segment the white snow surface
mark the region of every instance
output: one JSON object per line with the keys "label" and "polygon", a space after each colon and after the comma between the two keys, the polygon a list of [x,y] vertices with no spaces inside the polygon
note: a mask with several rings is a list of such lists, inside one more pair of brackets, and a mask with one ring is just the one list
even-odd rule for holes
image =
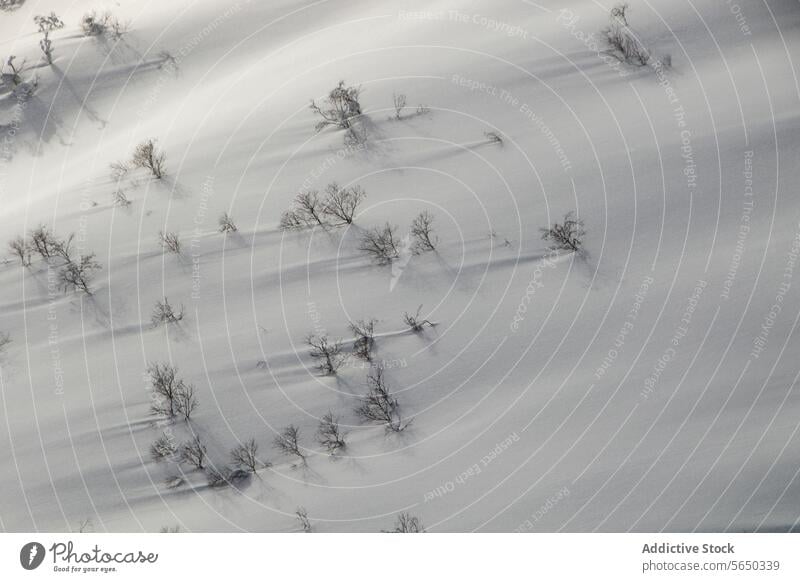
{"label": "white snow surface", "polygon": [[[714,0],[632,0],[628,21],[656,55],[672,55],[667,73],[615,63],[596,48],[610,6],[596,2],[322,0],[116,2],[29,0],[15,10],[0,12],[0,56],[26,60],[39,86],[23,107],[6,86],[0,100],[3,139],[0,226],[4,243],[44,223],[100,262],[91,297],[55,288],[55,270],[39,259],[26,269],[10,255],[0,266],[0,330],[13,339],[0,357],[0,528],[11,531],[73,531],[88,518],[94,531],[299,531],[295,509],[305,507],[316,532],[389,530],[401,510],[419,517],[428,531],[789,531],[800,521],[799,334],[800,302],[800,93],[796,63],[800,8],[795,0],[732,3]],[[334,376],[320,376],[303,340],[311,332],[350,339],[349,320],[377,318],[377,356],[410,426],[398,435],[359,420],[353,410],[366,390],[367,367],[352,359]],[[207,445],[211,465],[228,465],[230,448],[252,437],[271,466],[233,488],[210,489],[202,472],[150,458],[149,446],[165,429],[180,443],[196,432]],[[368,194],[352,226],[283,233],[277,223],[299,190],[360,184]],[[439,250],[403,258],[391,267],[375,265],[357,249],[361,231],[390,221],[403,237],[412,218],[423,209],[435,215]],[[361,87],[367,146],[347,149],[338,130],[316,131],[309,100],[322,98],[340,79]],[[163,422],[151,414],[147,366],[151,362],[173,362],[201,401],[191,421]],[[134,171],[120,183],[133,204],[114,207],[109,163],[129,158],[136,143],[154,137],[167,154],[167,175],[160,181]],[[585,254],[549,253],[539,230],[574,209],[586,225]],[[78,19],[89,9],[108,10],[130,25],[121,40],[82,37]],[[330,409],[347,428],[347,450],[333,459],[313,440],[319,418]],[[43,64],[32,16],[52,10],[66,22],[53,36],[54,64]],[[290,423],[299,426],[308,466],[280,455],[271,445],[277,432]],[[152,328],[149,312],[164,295],[187,310],[179,326]],[[436,325],[417,334],[407,331],[401,315],[418,307]],[[185,248],[181,256],[162,252],[158,231],[178,232]],[[409,106],[400,120],[391,120],[393,92],[406,94]],[[220,214],[230,212],[240,231],[224,236],[216,227]],[[185,484],[170,490],[163,481],[182,474]],[[502,145],[487,142],[485,131],[502,135]]]}

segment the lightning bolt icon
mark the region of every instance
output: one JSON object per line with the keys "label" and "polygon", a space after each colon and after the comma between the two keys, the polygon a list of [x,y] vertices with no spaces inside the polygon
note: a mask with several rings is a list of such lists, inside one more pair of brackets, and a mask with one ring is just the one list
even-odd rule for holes
{"label": "lightning bolt icon", "polygon": [[33,545],[30,550],[29,556],[29,560],[28,565],[30,566],[33,562],[34,558],[37,556],[38,552],[38,547],[35,545]]}

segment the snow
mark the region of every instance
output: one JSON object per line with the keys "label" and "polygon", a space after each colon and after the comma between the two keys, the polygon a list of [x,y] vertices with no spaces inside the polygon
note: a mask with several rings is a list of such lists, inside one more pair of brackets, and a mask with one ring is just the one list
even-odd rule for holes
{"label": "snow", "polygon": [[[800,18],[795,1],[741,4],[739,20],[732,4],[709,0],[632,2],[628,20],[657,55],[672,55],[668,72],[613,64],[585,39],[607,24],[607,10],[594,2],[365,2],[108,2],[31,0],[0,16],[0,54],[26,58],[40,84],[22,110],[6,88],[0,101],[4,137],[0,225],[7,241],[44,223],[62,236],[74,232],[82,252],[94,251],[101,266],[91,298],[58,289],[43,260],[23,269],[11,256],[0,267],[0,329],[14,340],[1,356],[0,525],[7,530],[73,531],[87,517],[96,531],[153,531],[178,525],[188,531],[299,531],[295,508],[305,506],[315,531],[388,530],[401,510],[419,516],[428,531],[785,531],[798,528],[798,324],[800,96],[795,65]],[[312,332],[350,339],[349,320],[376,317],[378,354],[410,427],[397,435],[360,421],[353,411],[365,389],[366,367],[352,359],[332,378],[317,374],[303,339]],[[214,465],[226,465],[230,449],[253,436],[270,466],[236,488],[209,489],[201,472],[150,459],[149,446],[168,427],[179,442],[199,433]],[[277,223],[300,188],[322,188],[332,182],[362,185],[368,194],[352,227],[283,233]],[[435,214],[439,248],[391,267],[375,265],[357,249],[361,230],[391,221],[404,236],[413,217],[424,209]],[[315,131],[309,100],[322,98],[341,79],[361,86],[369,138],[365,148],[347,148],[340,130]],[[197,389],[200,404],[191,421],[164,424],[149,413],[148,363],[171,360]],[[126,158],[147,137],[167,152],[167,175],[160,182],[137,170],[122,182],[131,207],[114,207],[109,164]],[[538,230],[574,209],[586,224],[585,255],[549,252]],[[78,18],[92,8],[108,9],[131,26],[121,40],[82,37]],[[319,418],[331,409],[348,429],[348,450],[333,460],[312,440]],[[55,64],[42,65],[32,16],[53,9],[67,25],[53,34]],[[275,434],[290,423],[299,426],[308,466],[280,456],[271,446]],[[150,311],[163,296],[187,309],[180,326],[151,328]],[[411,334],[401,319],[420,305],[435,327]],[[156,240],[160,230],[180,233],[184,255],[165,254]],[[391,121],[393,92],[409,96],[405,118]],[[235,234],[217,233],[217,217],[227,210],[239,226]],[[163,480],[183,471],[186,484],[169,490]],[[503,136],[503,145],[486,143],[490,130]]]}

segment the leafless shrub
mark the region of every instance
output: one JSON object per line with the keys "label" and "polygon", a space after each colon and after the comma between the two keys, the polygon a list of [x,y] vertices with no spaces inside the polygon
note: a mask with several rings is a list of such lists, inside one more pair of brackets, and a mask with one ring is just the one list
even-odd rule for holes
{"label": "leafless shrub", "polygon": [[361,403],[355,410],[356,414],[365,420],[379,422],[385,425],[387,430],[395,432],[400,432],[406,428],[409,423],[403,423],[398,409],[399,405],[397,400],[390,394],[381,368],[377,368],[367,376],[368,391]]}
{"label": "leafless shrub", "polygon": [[167,232],[159,231],[159,242],[162,247],[168,251],[177,254],[181,254],[181,243],[178,234],[173,232]]}
{"label": "leafless shrub", "polygon": [[84,36],[98,36],[105,35],[109,27],[109,24],[112,18],[111,14],[108,12],[99,13],[95,10],[86,13],[81,17],[80,26]]}
{"label": "leafless shrub", "polygon": [[153,442],[150,448],[151,457],[156,461],[161,461],[165,459],[170,458],[175,454],[177,449],[172,438],[164,432],[163,434]]}
{"label": "leafless shrub", "polygon": [[96,271],[102,268],[95,258],[94,252],[87,255],[81,255],[77,261],[70,260],[62,266],[59,272],[61,287],[66,291],[72,289],[80,290],[88,295],[92,295],[90,285]]}
{"label": "leafless shrub", "polygon": [[10,82],[13,87],[19,86],[23,81],[22,75],[26,68],[26,62],[24,59],[20,64],[15,64],[16,56],[12,55],[8,57],[8,58],[2,70],[2,77],[4,82]]}
{"label": "leafless shrub", "polygon": [[343,129],[349,129],[354,119],[362,114],[361,106],[359,102],[360,87],[348,87],[342,79],[335,88],[331,90],[320,106],[313,99],[310,106],[311,110],[322,118],[314,127],[318,132],[328,126],[333,126]]}
{"label": "leafless shrub", "polygon": [[648,48],[638,39],[636,34],[631,29],[627,20],[627,11],[630,6],[626,3],[618,3],[610,10],[609,19],[609,25],[601,30],[609,47],[609,53],[625,63],[641,66],[648,64],[652,55]]}
{"label": "leafless shrub", "polygon": [[13,255],[14,255],[19,259],[22,266],[27,267],[31,266],[33,248],[29,242],[22,237],[19,236],[8,243],[8,245]]}
{"label": "leafless shrub", "polygon": [[270,464],[258,460],[257,454],[258,446],[253,438],[252,438],[232,449],[230,454],[233,465],[241,469],[247,470],[254,474],[262,467],[270,466]]}
{"label": "leafless shrub", "polygon": [[58,245],[58,241],[54,235],[50,232],[46,226],[41,225],[31,232],[30,237],[31,244],[35,252],[40,255],[41,258],[46,259],[50,258],[55,255],[55,250]]}
{"label": "leafless shrub", "polygon": [[147,372],[150,376],[150,381],[152,385],[155,398],[151,408],[152,412],[168,417],[173,417],[183,412],[181,400],[186,393],[193,392],[187,384],[177,376],[178,369],[168,363],[153,363],[148,366]]}
{"label": "leafless shrub", "polygon": [[399,94],[393,93],[393,107],[395,111],[394,120],[400,120],[402,116],[402,112],[406,105],[406,96],[403,94]]}
{"label": "leafless shrub", "polygon": [[250,476],[250,472],[240,469],[226,467],[222,467],[220,470],[210,467],[205,471],[209,487],[218,488],[229,486],[235,486],[238,482],[246,480]]}
{"label": "leafless shrub", "polygon": [[379,264],[388,264],[399,257],[399,242],[396,235],[397,227],[387,222],[383,227],[374,227],[364,232],[359,243],[358,249],[368,254],[373,260]]}
{"label": "leafless shrub", "polygon": [[326,196],[321,209],[323,214],[338,220],[343,224],[352,224],[354,215],[358,206],[366,196],[363,188],[357,185],[347,188],[342,188],[335,182],[331,182],[326,189]]}
{"label": "leafless shrub", "polygon": [[52,64],[52,59],[53,45],[50,39],[51,31],[63,28],[64,24],[53,11],[49,15],[45,16],[38,15],[34,16],[34,21],[37,26],[39,31],[42,35],[39,45],[43,53],[48,64]]}
{"label": "leafless shrub", "polygon": [[330,411],[321,418],[317,431],[316,438],[318,443],[326,448],[329,453],[334,454],[339,450],[345,448],[346,443],[338,422],[338,417],[336,417]]}
{"label": "leafless shrub", "polygon": [[422,319],[420,314],[423,306],[421,304],[414,315],[412,315],[407,312],[404,313],[403,318],[404,322],[409,326],[410,330],[416,333],[422,332],[425,325],[432,327],[436,325],[427,319]]}
{"label": "leafless shrub", "polygon": [[311,348],[309,353],[311,357],[317,360],[317,367],[320,372],[326,375],[334,375],[343,362],[344,358],[341,349],[342,342],[339,339],[331,341],[326,335],[312,335],[307,336],[306,341],[307,345]]}
{"label": "leafless shrub", "polygon": [[554,223],[550,228],[541,228],[542,239],[552,242],[551,248],[580,252],[585,234],[584,225],[583,221],[577,218],[574,212],[570,211],[564,215],[562,223]]}
{"label": "leafless shrub", "polygon": [[491,131],[489,132],[484,132],[484,135],[489,143],[495,143],[503,145],[503,139],[497,132]]}
{"label": "leafless shrub", "polygon": [[418,115],[418,116],[427,114],[431,111],[430,110],[427,106],[423,104],[419,104],[417,107],[416,111],[416,115]]}
{"label": "leafless shrub", "polygon": [[219,471],[214,468],[210,467],[205,471],[209,487],[216,488],[225,487],[229,485],[229,482],[227,476],[228,472],[227,470]]}
{"label": "leafless shrub", "polygon": [[184,318],[184,308],[182,304],[177,312],[169,302],[165,296],[163,301],[157,301],[151,316],[151,321],[154,328],[162,324],[177,324]]}
{"label": "leafless shrub", "polygon": [[10,336],[10,334],[6,333],[0,332],[0,354],[4,353],[8,345],[13,341]]}
{"label": "leafless shrub", "polygon": [[238,229],[233,220],[227,212],[225,212],[218,218],[219,231],[224,233],[228,233],[237,232]]}
{"label": "leafless shrub", "polygon": [[80,533],[87,533],[93,531],[93,524],[91,518],[86,518],[79,522],[77,532]]}
{"label": "leafless shrub", "polygon": [[204,470],[207,457],[207,450],[200,440],[199,436],[195,435],[192,439],[182,444],[180,448],[180,455],[181,461],[189,464],[200,470]]}
{"label": "leafless shrub", "polygon": [[178,525],[174,525],[176,526],[162,526],[160,529],[159,533],[180,533],[182,528]]}
{"label": "leafless shrub", "polygon": [[114,205],[118,207],[126,208],[131,205],[131,201],[122,189],[117,189],[112,195]]}
{"label": "leafless shrub", "polygon": [[20,7],[24,4],[25,0],[0,0],[0,10],[10,12],[15,10]]}
{"label": "leafless shrub", "polygon": [[74,234],[70,234],[66,239],[58,240],[57,238],[52,246],[51,252],[54,256],[59,257],[67,263],[72,262],[72,244],[74,240]]}
{"label": "leafless shrub", "polygon": [[406,512],[401,512],[396,519],[394,529],[392,530],[382,530],[386,533],[424,533],[425,531],[424,527],[418,518],[409,514]]}
{"label": "leafless shrub", "polygon": [[175,408],[178,413],[182,415],[187,422],[191,419],[191,415],[198,405],[198,401],[194,393],[194,386],[191,384],[185,384],[185,383],[180,386],[176,396]]}
{"label": "leafless shrub", "polygon": [[106,31],[111,38],[118,39],[128,32],[129,28],[129,23],[121,21],[113,16],[109,23],[109,31]]}
{"label": "leafless shrub", "polygon": [[411,226],[411,233],[414,238],[412,249],[417,254],[428,251],[435,251],[438,243],[438,239],[433,232],[433,227],[434,217],[429,211],[422,211],[418,216],[413,219]]}
{"label": "leafless shrub", "polygon": [[299,443],[299,428],[294,425],[289,425],[282,430],[280,434],[276,436],[273,442],[275,448],[283,454],[297,457],[305,466],[306,462],[306,458],[301,449]]}
{"label": "leafless shrub", "polygon": [[126,162],[122,161],[116,161],[118,162],[113,162],[109,165],[110,169],[110,174],[112,179],[117,182],[123,179],[131,169],[130,165]]}
{"label": "leafless shrub", "polygon": [[144,168],[150,171],[153,176],[157,179],[161,179],[165,172],[165,165],[166,155],[164,152],[157,149],[155,140],[149,139],[139,144],[135,149],[131,162],[134,168]]}
{"label": "leafless shrub", "polygon": [[281,217],[279,225],[282,230],[296,230],[304,228],[307,226],[302,217],[294,210],[284,211]]}
{"label": "leafless shrub", "polygon": [[317,191],[300,192],[295,198],[293,208],[283,213],[280,223],[282,229],[287,230],[326,225],[323,212],[324,204],[320,199]]}
{"label": "leafless shrub", "polygon": [[372,357],[372,350],[374,346],[374,330],[377,320],[373,318],[366,320],[359,320],[355,322],[351,322],[349,326],[354,336],[354,341],[353,346],[355,355],[360,358],[366,361],[371,361]]}
{"label": "leafless shrub", "polygon": [[119,38],[127,32],[128,25],[122,22],[107,11],[102,13],[93,10],[83,15],[80,22],[80,26],[84,36],[104,36],[114,39]]}
{"label": "leafless shrub", "polygon": [[295,513],[302,529],[303,533],[312,533],[312,528],[306,509],[301,506],[297,508]]}

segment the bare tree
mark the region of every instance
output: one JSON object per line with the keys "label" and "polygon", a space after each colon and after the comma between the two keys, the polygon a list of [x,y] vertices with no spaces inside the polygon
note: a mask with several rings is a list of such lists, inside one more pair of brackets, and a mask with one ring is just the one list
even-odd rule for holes
{"label": "bare tree", "polygon": [[390,393],[384,377],[382,368],[377,368],[368,375],[367,380],[369,389],[366,395],[362,400],[360,405],[355,410],[356,414],[365,420],[383,423],[387,429],[396,432],[400,432],[406,428],[409,423],[404,423],[399,413],[399,403]]}
{"label": "bare tree", "polygon": [[218,218],[219,231],[224,233],[228,233],[237,232],[238,229],[233,220],[227,212],[225,212]]}
{"label": "bare tree", "polygon": [[320,198],[318,191],[307,191],[299,193],[295,198],[293,208],[283,213],[280,224],[281,228],[285,230],[305,228],[327,225],[324,212],[325,204]]}
{"label": "bare tree", "polygon": [[417,254],[428,251],[435,251],[438,243],[438,237],[434,234],[433,229],[434,216],[429,211],[423,211],[413,219],[411,226],[411,233],[414,238],[412,249]]}
{"label": "bare tree", "polygon": [[403,318],[404,322],[409,326],[411,331],[418,333],[423,331],[425,325],[432,327],[436,325],[427,319],[423,319],[420,314],[423,306],[420,304],[414,316],[405,311]]}
{"label": "bare tree", "polygon": [[312,533],[312,528],[307,512],[305,508],[299,505],[295,513],[299,522],[304,533]]}
{"label": "bare tree", "polygon": [[101,269],[100,265],[95,259],[94,252],[87,255],[83,255],[76,261],[71,260],[64,264],[59,272],[61,287],[66,291],[70,289],[78,289],[91,296],[90,284],[93,279],[95,271]]}
{"label": "bare tree", "polygon": [[187,422],[191,419],[191,415],[198,405],[198,401],[194,392],[194,386],[191,384],[181,383],[176,395],[175,408],[178,413],[182,415]]}
{"label": "bare tree", "polygon": [[609,19],[609,25],[602,30],[604,36],[609,47],[609,53],[625,63],[642,66],[649,63],[651,56],[649,49],[643,44],[632,30],[627,20],[627,11],[630,6],[626,3],[618,3],[610,10]]}
{"label": "bare tree", "polygon": [[162,324],[177,324],[184,318],[184,307],[182,304],[177,312],[169,302],[165,296],[163,301],[157,301],[151,316],[151,321],[154,328]]}
{"label": "bare tree", "polygon": [[159,231],[159,244],[165,249],[176,254],[181,254],[181,245],[178,234],[173,232],[167,232]]}
{"label": "bare tree", "polygon": [[31,232],[30,237],[30,241],[34,251],[44,259],[50,258],[54,256],[58,241],[45,225],[41,225]]}
{"label": "bare tree", "polygon": [[394,528],[393,530],[382,530],[386,533],[424,533],[425,531],[424,527],[418,518],[406,512],[401,512],[397,517]]}
{"label": "bare tree", "polygon": [[299,428],[294,425],[289,425],[282,430],[280,434],[276,436],[273,442],[275,448],[283,454],[290,456],[295,456],[302,461],[305,466],[306,458],[301,449],[299,443]]}
{"label": "bare tree", "polygon": [[8,245],[13,254],[16,255],[23,267],[30,267],[31,265],[32,255],[33,249],[30,243],[20,236],[19,236],[8,243]]}
{"label": "bare tree", "polygon": [[577,252],[581,250],[585,233],[583,221],[577,218],[574,212],[570,211],[564,215],[562,223],[554,223],[550,228],[540,228],[543,240],[551,241],[551,248],[566,250]]}
{"label": "bare tree", "polygon": [[230,454],[233,464],[240,469],[247,470],[255,475],[260,467],[270,466],[270,464],[262,462],[258,459],[257,454],[258,446],[254,439],[252,438],[232,449]]}
{"label": "bare tree", "polygon": [[177,449],[172,438],[164,432],[162,435],[154,441],[150,448],[151,457],[156,461],[160,461],[171,457],[176,453]]}
{"label": "bare tree", "polygon": [[387,222],[383,227],[375,227],[364,232],[359,243],[358,249],[370,255],[373,260],[379,264],[388,264],[397,259],[400,254],[399,243],[396,233],[397,227]]}
{"label": "bare tree", "polygon": [[43,35],[39,44],[42,51],[48,64],[52,64],[52,59],[53,45],[50,39],[51,31],[63,28],[64,24],[53,11],[49,15],[45,16],[38,15],[34,16],[34,21],[38,28],[39,32]]}
{"label": "bare tree", "polygon": [[403,109],[406,107],[406,96],[403,94],[399,94],[393,93],[393,105],[395,112],[394,120],[400,120],[401,118]]}
{"label": "bare tree", "polygon": [[136,168],[144,168],[149,170],[156,179],[161,179],[165,172],[165,165],[166,155],[164,152],[157,149],[155,140],[149,139],[138,145],[134,151],[131,163]]}
{"label": "bare tree", "polygon": [[334,375],[345,359],[341,353],[341,347],[342,343],[340,339],[331,341],[326,335],[312,335],[307,336],[306,341],[307,345],[311,348],[309,352],[312,358],[317,359],[317,367],[324,375]]}
{"label": "bare tree", "polygon": [[334,454],[339,450],[345,448],[346,444],[344,436],[339,426],[338,417],[335,417],[331,411],[330,411],[321,418],[317,431],[316,437],[319,444],[325,447],[329,453]]}
{"label": "bare tree", "polygon": [[195,435],[192,439],[182,444],[180,449],[181,461],[189,464],[200,470],[204,470],[207,456],[207,450],[200,440],[199,436]]}
{"label": "bare tree", "polygon": [[153,389],[155,397],[151,408],[152,412],[169,417],[173,417],[182,411],[178,402],[182,394],[186,392],[187,388],[185,382],[177,376],[178,370],[176,367],[168,363],[156,363],[149,364],[147,369]]}
{"label": "bare tree", "polygon": [[318,132],[328,126],[333,126],[343,129],[349,129],[354,119],[362,114],[359,98],[361,91],[360,87],[346,86],[342,79],[329,93],[320,106],[312,99],[310,107],[313,112],[323,118],[314,126]]}
{"label": "bare tree", "polygon": [[335,182],[331,182],[326,189],[326,197],[322,206],[322,213],[335,219],[339,220],[343,224],[352,224],[355,212],[358,206],[366,196],[363,188],[357,185],[347,188],[342,188]]}
{"label": "bare tree", "polygon": [[354,336],[353,350],[356,356],[366,361],[371,361],[372,357],[372,352],[374,345],[374,330],[377,320],[373,318],[366,320],[359,320],[355,322],[351,322],[349,326]]}
{"label": "bare tree", "polygon": [[51,253],[57,257],[59,257],[67,263],[72,262],[72,244],[75,237],[74,233],[72,233],[65,239],[60,240],[56,239],[52,246]]}

